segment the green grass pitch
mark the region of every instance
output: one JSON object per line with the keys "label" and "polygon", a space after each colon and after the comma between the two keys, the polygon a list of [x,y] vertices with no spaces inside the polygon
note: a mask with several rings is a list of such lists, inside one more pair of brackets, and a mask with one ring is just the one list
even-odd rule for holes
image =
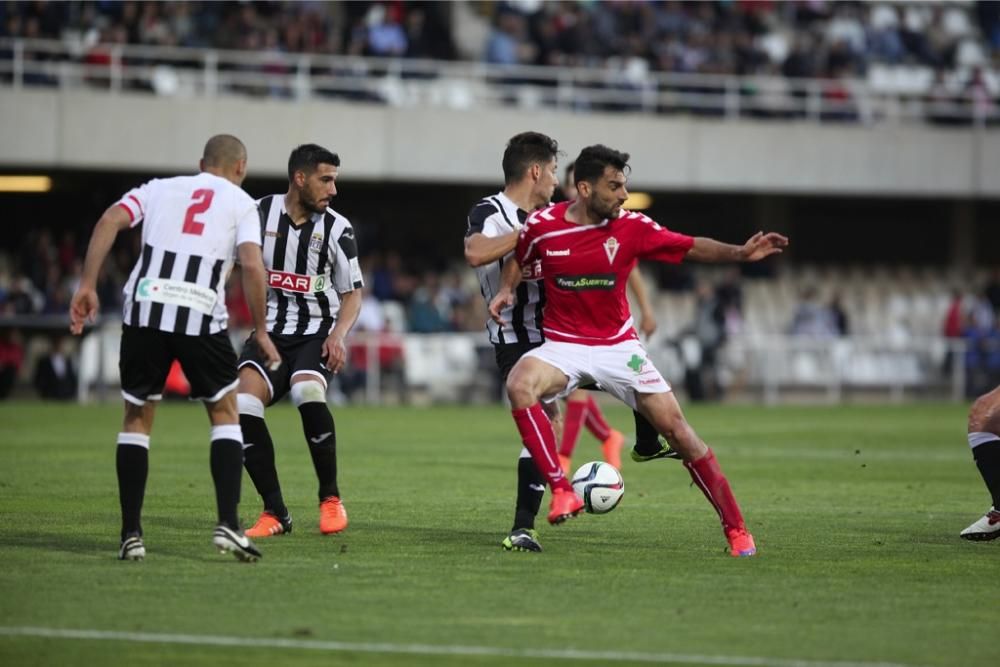
{"label": "green grass pitch", "polygon": [[[147,559],[139,564],[116,561],[119,516],[113,458],[121,407],[0,403],[0,665],[196,664],[364,665],[647,664],[818,666],[825,665],[996,666],[1000,543],[965,543],[957,534],[990,504],[965,442],[964,405],[817,407],[689,406],[688,419],[718,453],[758,543],[758,558],[731,559],[714,512],[677,462],[623,463],[626,495],[618,509],[605,516],[582,516],[558,528],[539,523],[543,554],[504,553],[499,546],[512,518],[517,440],[512,420],[503,407],[336,408],[341,487],[351,523],[344,535],[323,537],[318,533],[314,478],[295,409],[286,403],[268,411],[285,495],[296,523],[292,535],[258,541],[264,560],[251,566],[217,554],[209,542],[215,514],[208,463],[208,423],[199,405],[166,403],[156,417],[144,517]],[[599,458],[599,447],[584,430],[573,464]],[[252,522],[260,505],[245,475],[241,517]],[[607,408],[610,422],[631,433],[631,414],[617,405]]]}

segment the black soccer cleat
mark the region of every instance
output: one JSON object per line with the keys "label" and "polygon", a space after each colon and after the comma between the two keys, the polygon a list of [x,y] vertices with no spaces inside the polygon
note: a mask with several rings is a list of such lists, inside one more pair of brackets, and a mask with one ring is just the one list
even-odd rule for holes
{"label": "black soccer cleat", "polygon": [[629,455],[633,461],[640,463],[658,459],[673,459],[680,460],[680,453],[672,448],[664,439],[661,438],[657,441],[661,448],[652,454],[639,453],[638,448],[638,443],[634,445]]}
{"label": "black soccer cleat", "polygon": [[250,540],[240,531],[235,531],[221,524],[214,529],[212,543],[218,548],[220,553],[230,553],[239,560],[245,562],[255,562],[261,558],[262,554]]}
{"label": "black soccer cleat", "polygon": [[503,549],[507,551],[528,552],[541,552],[542,548],[538,540],[536,531],[532,529],[523,528],[512,531],[502,542]]}

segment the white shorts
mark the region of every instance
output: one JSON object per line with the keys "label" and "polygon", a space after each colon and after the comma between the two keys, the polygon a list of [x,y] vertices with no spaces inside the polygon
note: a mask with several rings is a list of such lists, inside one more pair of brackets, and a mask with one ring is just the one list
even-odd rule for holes
{"label": "white shorts", "polygon": [[635,393],[665,393],[671,391],[671,386],[662,376],[649,359],[648,354],[641,342],[635,339],[608,346],[592,346],[550,341],[525,353],[523,357],[534,357],[562,371],[568,378],[567,387],[557,395],[563,398],[580,386],[596,382],[603,390],[636,409]]}

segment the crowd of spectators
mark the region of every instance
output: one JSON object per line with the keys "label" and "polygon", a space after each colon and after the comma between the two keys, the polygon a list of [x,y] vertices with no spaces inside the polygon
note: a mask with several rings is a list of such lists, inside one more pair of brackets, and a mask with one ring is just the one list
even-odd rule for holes
{"label": "crowd of spectators", "polygon": [[[402,2],[386,2],[10,2],[0,5],[2,36],[62,39],[77,46],[87,64],[108,65],[112,44],[219,48],[256,52],[256,60],[244,66],[262,73],[292,73],[294,65],[285,55],[301,53],[374,56],[405,59],[482,60],[499,66],[536,65],[575,67],[605,74],[607,80],[592,85],[626,91],[647,89],[652,73],[735,74],[747,77],[740,94],[758,116],[784,116],[795,112],[787,101],[806,96],[797,80],[823,79],[822,95],[841,119],[855,120],[850,79],[865,78],[874,65],[907,66],[923,69],[916,86],[943,119],[945,103],[961,98],[974,101],[978,111],[993,111],[1000,85],[995,74],[1000,59],[1000,2],[883,3],[835,2],[827,0],[698,2],[623,0],[614,1]],[[291,94],[286,86],[238,86],[242,92],[282,96]],[[349,78],[353,73],[314,63],[313,73]],[[701,84],[679,92],[716,94],[720,91]],[[378,93],[358,91],[352,95],[381,100]],[[36,75],[34,83],[52,82]]]}

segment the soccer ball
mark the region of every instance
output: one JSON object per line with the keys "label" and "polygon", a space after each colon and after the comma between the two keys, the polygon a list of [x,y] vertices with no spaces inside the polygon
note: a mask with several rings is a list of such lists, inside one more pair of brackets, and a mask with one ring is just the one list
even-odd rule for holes
{"label": "soccer ball", "polygon": [[618,505],[624,493],[624,482],[618,470],[613,466],[605,462],[596,461],[583,464],[574,474],[572,478],[572,485],[576,493],[584,502],[586,512],[594,514],[603,514],[611,511]]}

